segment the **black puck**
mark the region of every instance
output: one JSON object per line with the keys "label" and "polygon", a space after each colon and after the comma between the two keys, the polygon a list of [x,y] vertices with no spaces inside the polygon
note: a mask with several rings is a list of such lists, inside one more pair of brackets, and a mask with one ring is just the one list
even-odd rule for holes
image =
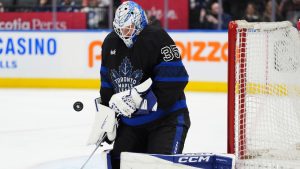
{"label": "black puck", "polygon": [[80,111],[83,109],[83,103],[79,101],[78,101],[73,104],[73,108],[74,110],[79,112]]}

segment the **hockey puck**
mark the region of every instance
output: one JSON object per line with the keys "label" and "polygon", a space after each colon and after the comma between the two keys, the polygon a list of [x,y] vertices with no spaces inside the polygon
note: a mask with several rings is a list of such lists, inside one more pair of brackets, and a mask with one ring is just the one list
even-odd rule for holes
{"label": "hockey puck", "polygon": [[73,105],[73,109],[78,112],[82,110],[83,108],[83,103],[79,101],[75,102]]}

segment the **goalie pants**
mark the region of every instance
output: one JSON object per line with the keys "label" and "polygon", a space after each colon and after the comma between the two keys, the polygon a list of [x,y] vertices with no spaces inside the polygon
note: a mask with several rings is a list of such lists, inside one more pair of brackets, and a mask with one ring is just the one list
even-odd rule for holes
{"label": "goalie pants", "polygon": [[141,126],[128,126],[124,124],[120,124],[119,129],[118,127],[117,135],[111,155],[112,169],[120,169],[120,152],[135,152],[139,153],[160,154],[178,154],[182,153],[186,136],[190,125],[190,120],[189,116],[188,111],[182,113],[182,111],[179,113],[175,113],[168,116],[157,121]]}

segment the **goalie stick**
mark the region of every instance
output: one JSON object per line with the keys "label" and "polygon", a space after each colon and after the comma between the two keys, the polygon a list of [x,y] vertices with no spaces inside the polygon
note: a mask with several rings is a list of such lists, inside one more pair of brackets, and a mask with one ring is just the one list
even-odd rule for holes
{"label": "goalie stick", "polygon": [[[107,136],[107,133],[105,133],[102,138],[101,138],[97,141],[95,149],[93,151],[85,162],[81,167],[80,169],[84,169],[84,168],[89,161],[93,156],[97,150],[101,145],[103,143]],[[118,121],[119,121],[119,118],[118,118],[120,115],[121,114],[117,114]]]}
{"label": "goalie stick", "polygon": [[80,169],[84,169],[84,168],[89,161],[97,150],[101,145],[101,143],[105,140],[106,136],[106,133],[105,133],[102,138],[98,140],[95,148],[88,158],[83,165],[82,165]]}

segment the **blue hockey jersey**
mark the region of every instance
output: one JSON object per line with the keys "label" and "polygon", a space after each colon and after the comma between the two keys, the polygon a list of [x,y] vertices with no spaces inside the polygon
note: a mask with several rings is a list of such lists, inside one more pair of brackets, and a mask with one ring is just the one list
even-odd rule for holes
{"label": "blue hockey jersey", "polygon": [[123,41],[118,36],[115,32],[112,32],[106,37],[102,46],[102,61],[100,73],[101,75],[101,87],[100,92],[102,103],[107,106],[112,95],[119,92],[127,90],[145,81],[146,79],[151,78],[153,83],[151,88],[157,99],[158,105],[157,111],[151,111],[147,114],[139,115],[134,115],[130,118],[125,117],[121,117],[121,122],[133,126],[145,124],[159,119],[173,113],[180,112],[188,113],[188,111],[185,98],[184,89],[188,82],[188,74],[181,60],[180,53],[171,37],[161,28],[149,25],[137,36],[137,40],[134,44],[132,48],[127,48]]}

